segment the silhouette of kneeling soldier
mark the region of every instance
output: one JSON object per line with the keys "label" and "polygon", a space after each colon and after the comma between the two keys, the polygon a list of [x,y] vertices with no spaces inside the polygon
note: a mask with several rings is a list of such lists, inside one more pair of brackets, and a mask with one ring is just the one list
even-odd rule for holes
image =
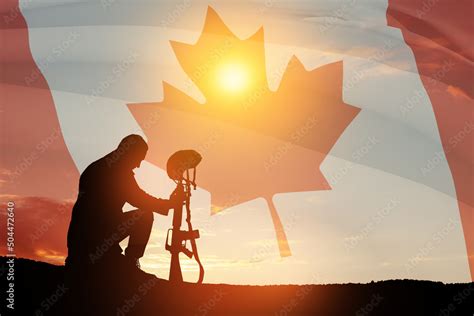
{"label": "silhouette of kneeling soldier", "polygon": [[[129,135],[123,139],[115,150],[89,165],[80,176],[78,197],[73,209],[67,237],[68,255],[66,261],[65,282],[69,290],[70,314],[78,315],[91,314],[104,315],[114,313],[119,308],[128,301],[144,288],[157,291],[159,299],[169,303],[174,299],[169,290],[175,288],[183,282],[179,260],[179,254],[184,253],[190,258],[194,257],[199,266],[199,278],[197,283],[203,283],[204,270],[199,258],[195,240],[199,237],[199,231],[192,228],[191,219],[190,200],[192,188],[196,189],[195,177],[197,164],[201,161],[201,156],[193,150],[182,150],[172,154],[167,163],[167,174],[177,185],[169,199],[156,198],[148,194],[139,187],[135,179],[133,170],[139,167],[146,155],[148,146],[140,135]],[[173,228],[168,230],[165,247],[171,254],[169,283],[159,279],[155,275],[146,273],[140,269],[139,260],[143,255],[151,233],[154,213],[166,216],[173,209]],[[119,243],[129,236],[128,244],[123,254]],[[126,202],[137,208],[124,213],[122,209]],[[183,214],[186,214],[187,230],[181,228]],[[189,242],[191,251],[184,246]],[[164,286],[155,287],[156,283]],[[193,176],[189,176],[191,168]],[[139,308],[134,310],[139,314]]]}
{"label": "silhouette of kneeling soldier", "polygon": [[[131,269],[139,267],[139,260],[143,255],[151,232],[153,221],[153,212],[166,216],[171,208],[184,198],[175,194],[171,200],[157,198],[148,194],[139,187],[134,177],[133,169],[138,168],[145,157],[149,147],[140,135],[129,135],[123,139],[115,150],[89,165],[80,176],[78,198],[73,208],[72,215],[67,237],[68,255],[65,266],[70,270],[84,270],[94,265],[110,261],[120,260]],[[119,243],[129,236],[128,246],[125,250],[125,256],[121,256],[122,250]],[[126,202],[138,209],[123,213],[122,208]]]}

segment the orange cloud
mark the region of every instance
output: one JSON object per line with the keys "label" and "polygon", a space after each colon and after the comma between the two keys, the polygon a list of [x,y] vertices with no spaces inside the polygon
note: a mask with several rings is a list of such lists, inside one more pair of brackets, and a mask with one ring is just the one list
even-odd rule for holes
{"label": "orange cloud", "polygon": [[446,90],[448,93],[455,97],[463,97],[469,99],[469,97],[465,91],[464,91],[460,88],[452,85],[448,85],[447,89]]}
{"label": "orange cloud", "polygon": [[[3,205],[12,200],[15,204],[14,209],[15,218],[14,227],[14,234],[15,240],[14,253],[19,257],[27,258],[44,261],[57,264],[63,263],[67,253],[66,238],[71,212],[73,205],[73,201],[69,200],[58,200],[41,197],[22,197],[14,195],[0,195],[0,203]],[[7,253],[6,244],[6,234],[2,234],[0,242],[0,252],[3,256]],[[0,222],[5,226],[7,216],[5,207],[0,210]]]}

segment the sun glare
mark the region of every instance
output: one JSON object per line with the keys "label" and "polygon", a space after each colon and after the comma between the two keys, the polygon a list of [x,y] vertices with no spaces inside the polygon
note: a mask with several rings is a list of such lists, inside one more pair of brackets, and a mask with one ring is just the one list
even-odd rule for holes
{"label": "sun glare", "polygon": [[217,81],[222,88],[227,91],[232,92],[238,92],[244,90],[248,84],[249,79],[249,75],[248,70],[244,65],[238,64],[225,64],[218,68],[217,75]]}

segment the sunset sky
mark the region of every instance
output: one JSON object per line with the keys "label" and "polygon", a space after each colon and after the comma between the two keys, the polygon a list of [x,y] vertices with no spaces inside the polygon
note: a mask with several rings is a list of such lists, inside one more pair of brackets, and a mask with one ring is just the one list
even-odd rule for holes
{"label": "sunset sky", "polygon": [[[342,61],[342,102],[360,110],[347,125],[319,167],[315,164],[307,173],[317,175],[320,171],[331,190],[314,189],[303,192],[277,192],[273,200],[286,234],[292,256],[281,258],[270,211],[264,196],[234,205],[211,217],[211,193],[200,186],[192,197],[193,225],[201,231],[198,247],[206,272],[205,282],[242,284],[363,282],[386,279],[409,278],[464,282],[471,279],[463,231],[453,178],[445,156],[431,102],[419,74],[415,59],[400,30],[387,25],[387,1],[320,0],[291,2],[271,1],[168,1],[158,4],[153,1],[111,1],[95,2],[64,0],[27,0],[21,10],[28,25],[31,54],[49,87],[65,143],[74,164],[61,165],[67,185],[54,184],[61,191],[49,192],[46,188],[48,169],[59,163],[42,154],[20,177],[21,186],[10,185],[1,200],[15,199],[24,232],[18,250],[20,255],[62,264],[66,254],[65,235],[77,184],[77,175],[93,161],[113,150],[124,136],[133,133],[148,136],[126,105],[164,101],[163,80],[205,106],[207,96],[190,78],[178,59],[169,41],[195,44],[201,36],[209,4],[239,39],[246,39],[264,27],[264,66],[270,90],[277,91],[292,55],[296,55],[307,71],[333,63]],[[171,225],[171,218],[155,215],[154,229],[142,263],[144,269],[164,278],[168,275],[169,255],[164,249],[165,232]],[[163,171],[148,158],[135,173],[139,183],[148,193],[167,198],[175,186]],[[221,73],[227,85],[215,87],[231,94],[246,82],[245,66],[234,64]],[[464,89],[439,82],[437,87],[455,98],[473,99]],[[197,265],[183,256],[184,278],[189,280],[197,279]],[[13,165],[0,167],[2,187],[13,170]],[[172,142],[174,135],[159,135],[153,142],[155,152],[159,151],[160,137]],[[52,219],[43,233],[37,227],[48,219]],[[31,124],[42,124],[31,117]],[[249,183],[258,182],[249,175]],[[296,145],[301,152],[309,149]],[[467,127],[474,121],[467,117]],[[168,157],[173,152],[159,152]]]}

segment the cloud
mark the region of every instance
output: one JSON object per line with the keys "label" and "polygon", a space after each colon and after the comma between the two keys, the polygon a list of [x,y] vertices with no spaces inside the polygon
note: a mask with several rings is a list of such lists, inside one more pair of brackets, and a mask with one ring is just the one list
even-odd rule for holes
{"label": "cloud", "polygon": [[[44,261],[57,264],[62,264],[67,254],[66,239],[71,212],[73,205],[73,201],[69,200],[57,200],[48,198],[31,196],[26,197],[14,195],[0,195],[0,202],[3,205],[10,201],[14,202],[14,226],[14,253],[19,257],[21,257]],[[6,243],[6,235],[2,234],[1,239],[0,250],[2,254],[7,254]],[[6,226],[7,211],[4,207],[0,212],[0,221]]]}
{"label": "cloud", "polygon": [[469,100],[470,98],[466,92],[460,88],[452,85],[448,85],[447,89],[446,90],[448,93],[455,97],[463,97],[468,99]]}
{"label": "cloud", "polygon": [[9,182],[12,175],[12,172],[8,169],[4,168],[0,168],[0,187],[4,186],[2,185]]}
{"label": "cloud", "polygon": [[63,264],[66,258],[66,255],[62,252],[58,252],[53,250],[47,249],[38,249],[34,252],[39,258],[45,261],[47,261],[51,263]]}

